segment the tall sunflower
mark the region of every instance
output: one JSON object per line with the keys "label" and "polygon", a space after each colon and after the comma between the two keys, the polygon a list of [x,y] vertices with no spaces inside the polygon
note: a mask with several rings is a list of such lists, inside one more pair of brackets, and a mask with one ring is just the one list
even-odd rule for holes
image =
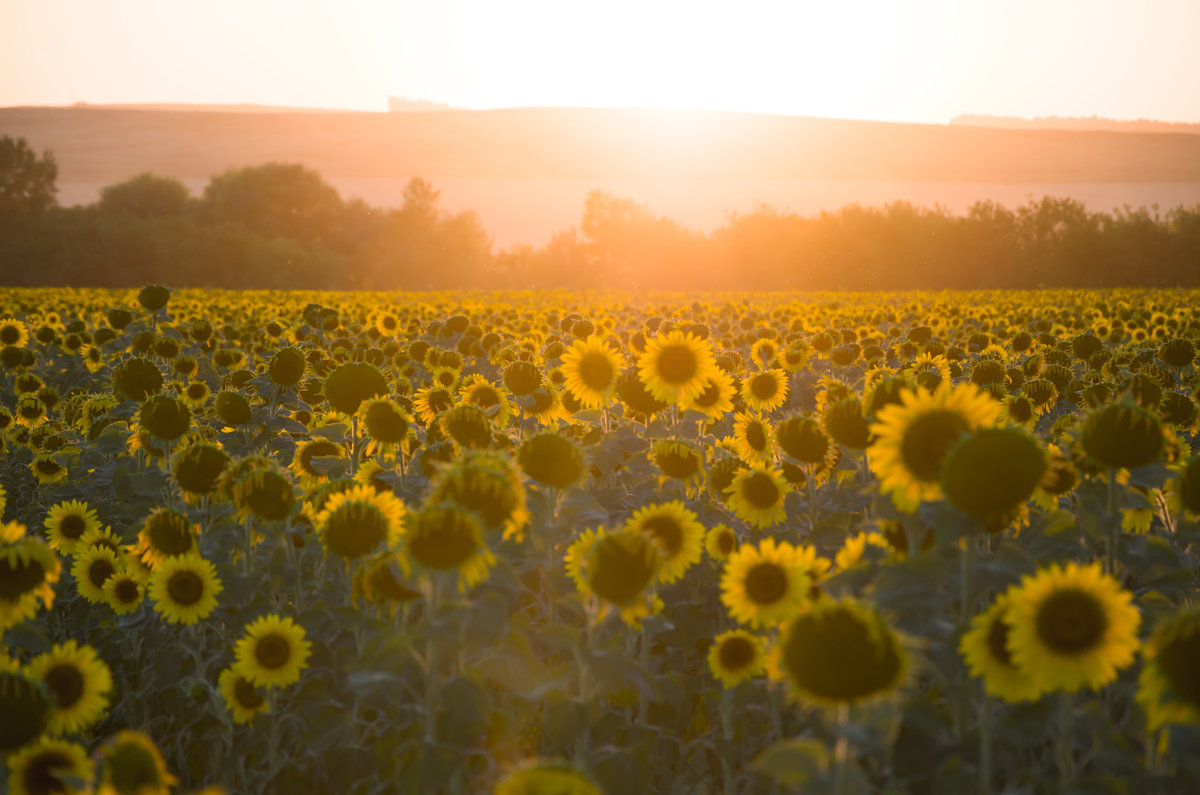
{"label": "tall sunflower", "polygon": [[95,510],[89,508],[86,502],[71,500],[59,503],[50,509],[45,520],[44,525],[51,548],[68,555],[73,554],[80,540],[87,531],[101,527]]}
{"label": "tall sunflower", "polygon": [[106,581],[112,576],[125,567],[122,555],[107,546],[97,544],[85,547],[83,551],[77,554],[71,570],[78,592],[94,605],[104,602],[103,588]]}
{"label": "tall sunflower", "polygon": [[475,515],[450,501],[427,506],[410,514],[409,526],[404,536],[405,551],[410,559],[429,571],[457,571],[460,590],[465,590],[483,581],[496,561],[484,540],[481,524]]}
{"label": "tall sunflower", "polygon": [[732,440],[733,450],[745,462],[757,464],[767,464],[774,456],[774,429],[770,422],[760,416],[741,411],[735,416]]}
{"label": "tall sunflower", "polygon": [[146,517],[139,532],[136,554],[147,567],[153,568],[168,557],[186,554],[197,549],[195,530],[191,522],[183,515],[169,508],[160,507]]}
{"label": "tall sunflower", "polygon": [[119,571],[107,579],[102,588],[104,598],[106,602],[117,614],[122,615],[132,612],[139,607],[145,596],[145,586],[141,575],[129,570]]}
{"label": "tall sunflower", "polygon": [[914,512],[922,501],[936,501],[942,498],[940,479],[945,456],[963,434],[994,422],[1000,413],[1000,405],[969,383],[955,388],[947,382],[932,392],[922,388],[915,391],[903,391],[900,405],[888,405],[878,412],[878,422],[870,426],[875,439],[868,452],[870,470],[880,479],[880,491],[890,495],[897,507],[906,512]]}
{"label": "tall sunflower", "polygon": [[644,534],[627,531],[601,534],[590,545],[580,569],[587,582],[588,593],[592,593],[620,610],[622,619],[628,623],[635,624],[649,612],[648,590],[658,572],[660,561],[657,544]]}
{"label": "tall sunflower", "polygon": [[1197,682],[1196,671],[1200,669],[1200,609],[1192,606],[1160,623],[1145,646],[1137,699],[1146,710],[1150,729],[1155,730],[1165,724],[1200,724],[1200,687]]}
{"label": "tall sunflower", "polygon": [[7,763],[9,769],[8,788],[9,795],[48,795],[52,793],[64,793],[89,792],[93,774],[93,767],[85,748],[78,744],[49,737],[43,737],[25,746],[8,758]]}
{"label": "tall sunflower", "polygon": [[193,551],[185,555],[168,558],[159,564],[149,579],[147,589],[149,597],[156,602],[155,610],[171,623],[193,624],[211,614],[217,604],[217,596],[223,589],[213,564]]}
{"label": "tall sunflower", "polygon": [[768,537],[757,545],[743,544],[727,560],[721,580],[721,600],[735,620],[753,627],[770,627],[786,619],[806,598],[812,582],[797,558],[795,549],[791,544]]}
{"label": "tall sunflower", "polygon": [[768,413],[782,406],[787,399],[789,389],[787,375],[782,369],[769,369],[746,377],[743,381],[741,391],[742,398],[746,406],[755,411],[762,413]]}
{"label": "tall sunflower", "polygon": [[710,670],[715,678],[719,680],[724,688],[733,688],[743,681],[764,674],[766,661],[765,642],[762,637],[740,629],[733,629],[716,636],[710,648],[707,659]]}
{"label": "tall sunflower", "polygon": [[289,618],[272,614],[260,617],[246,626],[243,636],[237,643],[234,650],[235,656],[234,671],[243,676],[255,686],[268,687],[288,686],[298,681],[301,673],[306,667],[312,644],[306,638],[305,628]]}
{"label": "tall sunflower", "polygon": [[357,485],[347,490],[336,493],[328,498],[315,522],[326,550],[349,560],[361,557],[374,551],[382,544],[391,547],[397,544],[403,532],[404,505],[390,492],[378,492],[371,485]]}
{"label": "tall sunflower", "polygon": [[0,347],[23,347],[28,343],[29,337],[27,327],[23,322],[9,316],[0,318]]}
{"label": "tall sunflower", "polygon": [[604,340],[592,336],[584,340],[576,340],[566,349],[562,357],[561,370],[565,378],[564,386],[580,403],[584,408],[599,408],[609,404],[616,390],[617,380],[624,366],[624,357]]}
{"label": "tall sunflower", "polygon": [[1137,632],[1141,619],[1139,611],[1132,604],[1132,595],[1110,576],[1103,574],[1098,563],[1082,566],[1072,562],[1064,566],[1054,564],[1026,577],[1010,594],[1010,606],[1005,618],[1010,628],[1008,647],[1014,663],[1048,690],[1075,692],[1082,688],[1100,688],[1114,680],[1119,670],[1132,664],[1139,645]]}
{"label": "tall sunflower", "polygon": [[691,333],[676,330],[658,336],[647,343],[645,352],[639,357],[637,365],[638,376],[653,397],[668,404],[682,404],[695,399],[704,391],[709,380],[717,370],[714,354],[709,344]]}
{"label": "tall sunflower", "polygon": [[489,531],[502,531],[504,539],[523,540],[523,531],[530,518],[526,505],[526,494],[519,470],[509,457],[490,452],[468,452],[438,473],[427,501],[431,504],[449,501],[475,512]]}
{"label": "tall sunflower", "polygon": [[734,399],[737,394],[737,389],[732,375],[718,368],[706,381],[702,391],[694,398],[683,402],[682,406],[685,410],[702,412],[710,422],[718,421],[734,408]]}
{"label": "tall sunflower", "polygon": [[125,729],[107,739],[96,754],[99,763],[100,795],[125,795],[130,792],[139,795],[170,795],[170,789],[179,782],[168,770],[157,746],[147,735],[137,731]]}
{"label": "tall sunflower", "polygon": [[249,724],[255,715],[269,711],[269,704],[266,698],[245,675],[230,668],[221,672],[218,683],[220,692],[232,714],[233,721],[238,724]]}
{"label": "tall sunflower", "polygon": [[670,502],[642,507],[632,514],[624,526],[626,530],[645,534],[656,542],[660,560],[658,575],[660,582],[668,584],[680,579],[692,565],[700,560],[705,529],[694,513],[686,508],[680,500]]}
{"label": "tall sunflower", "polygon": [[734,475],[730,484],[725,490],[729,507],[739,519],[760,528],[769,528],[786,520],[785,498],[792,490],[779,469],[754,466],[742,469]]}
{"label": "tall sunflower", "polygon": [[112,688],[112,677],[108,667],[91,646],[79,646],[73,639],[63,644],[55,644],[51,650],[36,657],[29,664],[30,674],[44,684],[54,707],[50,715],[47,730],[52,734],[70,734],[79,732],[99,719],[109,704],[108,694]]}
{"label": "tall sunflower", "polygon": [[1033,701],[1040,697],[1043,692],[1040,682],[1033,676],[1015,665],[1009,650],[1010,627],[1007,619],[1009,600],[1007,593],[996,598],[991,606],[973,619],[971,629],[961,637],[959,649],[972,675],[982,679],[985,691],[990,695],[1011,702]]}

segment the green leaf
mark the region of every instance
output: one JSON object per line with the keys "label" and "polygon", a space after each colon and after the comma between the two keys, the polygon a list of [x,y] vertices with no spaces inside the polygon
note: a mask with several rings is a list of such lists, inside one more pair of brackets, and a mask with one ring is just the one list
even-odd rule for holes
{"label": "green leaf", "polygon": [[753,770],[766,776],[785,787],[797,787],[803,785],[810,780],[823,774],[828,762],[828,751],[820,742],[813,740],[790,739],[777,742],[764,749],[753,761],[751,766]]}

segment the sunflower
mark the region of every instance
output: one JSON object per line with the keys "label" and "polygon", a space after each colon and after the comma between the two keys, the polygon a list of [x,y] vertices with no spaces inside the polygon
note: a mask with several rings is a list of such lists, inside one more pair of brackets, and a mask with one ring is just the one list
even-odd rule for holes
{"label": "sunflower", "polygon": [[68,793],[89,792],[93,771],[92,764],[84,747],[78,744],[43,736],[10,756],[7,763],[9,768],[8,791],[11,795],[48,795],[52,793]]}
{"label": "sunflower", "polygon": [[64,480],[67,476],[68,472],[67,468],[58,462],[51,453],[42,453],[34,457],[29,467],[40,484],[47,485]]}
{"label": "sunflower", "polygon": [[1081,432],[1080,441],[1088,456],[1106,467],[1131,469],[1153,463],[1161,456],[1164,446],[1164,437],[1160,420],[1154,413],[1129,401],[1123,401],[1109,404],[1089,414],[1085,421]]}
{"label": "sunflower", "polygon": [[762,413],[768,413],[782,406],[787,399],[789,389],[787,375],[782,369],[769,369],[746,377],[743,381],[741,389],[741,396],[746,406],[754,411]]}
{"label": "sunflower", "polygon": [[703,482],[705,475],[703,450],[685,441],[672,439],[659,439],[652,446],[649,455],[664,477],[679,480],[686,484],[698,484]]}
{"label": "sunflower", "polygon": [[860,532],[852,536],[848,536],[844,542],[842,547],[836,554],[834,562],[840,571],[844,571],[857,565],[861,562],[869,546],[883,550],[885,554],[890,552],[890,547],[885,537],[877,532]]}
{"label": "sunflower", "polygon": [[217,604],[216,597],[223,589],[213,564],[194,551],[188,554],[164,559],[150,576],[147,587],[148,596],[156,602],[155,610],[171,623],[193,624],[211,614]]}
{"label": "sunflower", "polygon": [[714,354],[708,343],[691,333],[676,330],[658,336],[647,343],[645,352],[638,358],[637,369],[638,377],[656,400],[669,404],[681,404],[695,399],[704,391],[709,380],[717,370]]}
{"label": "sunflower", "polygon": [[506,427],[513,415],[512,404],[504,390],[488,382],[482,375],[474,374],[465,379],[459,387],[459,391],[463,405],[474,406],[482,410],[487,418],[497,427]]}
{"label": "sunflower", "polygon": [[250,724],[255,714],[269,712],[269,705],[266,697],[256,689],[255,685],[247,677],[231,668],[221,671],[219,678],[219,689],[232,715],[233,721],[238,724]]}
{"label": "sunflower", "polygon": [[158,508],[145,518],[138,535],[138,542],[135,553],[146,566],[152,569],[167,558],[188,553],[197,550],[196,531],[192,524],[184,515],[167,508]]}
{"label": "sunflower", "polygon": [[792,490],[785,480],[781,471],[775,468],[759,467],[748,467],[737,472],[725,492],[729,507],[739,519],[760,528],[769,528],[786,520],[785,498]]}
{"label": "sunflower", "polygon": [[907,367],[902,372],[903,376],[913,381],[921,387],[933,391],[945,383],[949,384],[951,377],[951,371],[950,364],[943,355],[926,353],[921,354]]}
{"label": "sunflower", "polygon": [[272,460],[255,457],[240,461],[226,469],[220,480],[222,493],[228,496],[237,507],[239,519],[254,516],[265,521],[281,521],[289,516],[295,501],[295,493],[292,483]]}
{"label": "sunflower", "polygon": [[44,526],[51,548],[68,555],[73,554],[83,535],[90,530],[99,528],[100,524],[95,510],[89,508],[86,502],[73,500],[62,502],[51,508],[44,522]]}
{"label": "sunflower", "polygon": [[6,717],[0,724],[0,755],[17,749],[33,741],[44,732],[52,707],[52,702],[44,686],[37,680],[27,675],[10,661],[5,663],[5,670],[0,670],[0,713]]}
{"label": "sunflower", "polygon": [[591,594],[588,582],[587,561],[592,548],[598,540],[606,535],[607,531],[603,528],[584,529],[570,544],[564,557],[564,564],[566,572],[575,584],[580,594]]}
{"label": "sunflower", "polygon": [[530,517],[526,504],[526,493],[518,469],[509,458],[491,452],[472,452],[465,455],[438,473],[427,502],[431,504],[450,501],[475,512],[488,530],[502,531],[504,540],[523,541],[523,530]]}
{"label": "sunflower", "polygon": [[584,340],[576,340],[567,348],[562,357],[561,369],[565,378],[564,386],[584,408],[602,408],[610,402],[616,390],[617,380],[624,366],[624,357],[604,340],[591,336]]}
{"label": "sunflower", "polygon": [[620,609],[622,619],[627,623],[636,624],[650,612],[648,590],[658,572],[660,561],[657,544],[645,535],[629,531],[601,534],[587,550],[586,559],[582,562],[581,571],[587,582],[587,591]]}
{"label": "sunflower", "polygon": [[167,769],[161,753],[152,740],[141,732],[125,729],[106,740],[97,753],[100,770],[100,784],[96,795],[170,795],[170,788],[179,782]]}
{"label": "sunflower", "polygon": [[727,560],[721,580],[721,600],[735,620],[753,627],[770,627],[784,620],[802,604],[809,591],[811,581],[803,566],[798,562],[795,549],[791,544],[768,537],[757,546],[746,544],[739,547]]}
{"label": "sunflower", "polygon": [[724,562],[740,547],[740,541],[735,531],[726,525],[718,524],[709,530],[706,536],[705,547],[709,555],[717,562]]}
{"label": "sunflower", "polygon": [[986,520],[1016,511],[1031,497],[1040,484],[1047,470],[1047,455],[1035,437],[1023,430],[1013,427],[984,427],[965,434],[946,455],[940,484],[949,502],[974,517]]}
{"label": "sunflower", "polygon": [[192,408],[198,410],[203,409],[207,404],[212,394],[210,387],[203,381],[197,381],[188,382],[183,388],[181,394],[183,400]]}
{"label": "sunflower", "polygon": [[363,402],[359,409],[358,416],[362,420],[367,433],[375,442],[384,445],[394,445],[402,443],[410,436],[413,419],[411,415],[394,402],[385,398],[373,398]]}
{"label": "sunflower", "polygon": [[8,317],[0,318],[0,347],[10,346],[19,348],[25,346],[29,339],[27,326],[22,322],[10,316]]}
{"label": "sunflower", "polygon": [[390,617],[393,613],[393,605],[412,601],[423,597],[418,585],[410,581],[411,568],[403,555],[393,551],[384,551],[374,555],[363,564],[355,568],[352,580],[352,603],[356,606],[360,598],[375,605],[382,610]]}
{"label": "sunflower", "polygon": [[322,438],[314,438],[301,443],[296,449],[291,463],[289,467],[297,481],[302,487],[311,486],[326,479],[327,475],[314,465],[314,459],[342,459],[346,457],[344,445]]}
{"label": "sunflower", "polygon": [[878,413],[878,422],[870,426],[875,439],[868,452],[871,471],[880,479],[880,491],[890,495],[897,507],[906,512],[914,512],[922,501],[941,500],[940,477],[945,456],[964,433],[995,422],[1000,410],[999,404],[972,385],[952,386],[947,382],[932,392],[922,388],[901,393],[901,405],[888,405]]}
{"label": "sunflower", "polygon": [[106,547],[116,553],[122,565],[128,562],[125,555],[126,548],[123,539],[109,526],[96,527],[87,530],[80,539],[76,549],[76,557],[79,553],[89,549],[94,546]]}
{"label": "sunflower", "polygon": [[852,704],[885,695],[901,686],[907,673],[908,657],[899,637],[876,612],[850,599],[837,600],[827,599],[812,602],[788,623],[781,636],[779,658],[781,671],[788,677],[794,690],[802,699],[818,705]]}
{"label": "sunflower", "polygon": [[55,644],[51,650],[36,657],[29,664],[30,675],[42,682],[50,696],[53,707],[47,728],[48,732],[55,735],[80,732],[100,718],[109,704],[108,694],[113,685],[110,669],[89,645],[78,646],[74,639],[62,644]]}
{"label": "sunflower", "polygon": [[404,505],[390,491],[378,492],[370,485],[357,485],[329,497],[315,522],[323,544],[327,551],[349,560],[361,557],[373,551],[381,544],[392,548],[398,542],[403,532]]}
{"label": "sunflower", "polygon": [[111,576],[106,580],[102,588],[105,601],[117,614],[124,615],[132,612],[139,607],[145,596],[145,587],[141,575],[127,570],[122,570]]}
{"label": "sunflower", "polygon": [[1143,655],[1144,663],[1139,679],[1137,698],[1147,712],[1149,728],[1154,731],[1165,724],[1200,724],[1200,691],[1197,687],[1195,674],[1200,653],[1200,610],[1192,606],[1159,624],[1145,647]]}
{"label": "sunflower", "polygon": [[1133,597],[1110,576],[1103,574],[1098,563],[1082,566],[1073,562],[1063,566],[1055,564],[1026,577],[1010,594],[1010,606],[1005,618],[1010,628],[1008,648],[1015,665],[1036,679],[1045,689],[1075,692],[1082,688],[1100,688],[1114,680],[1118,670],[1131,665],[1139,644],[1137,634],[1142,615],[1131,603]]}
{"label": "sunflower", "polygon": [[454,405],[454,396],[449,388],[438,384],[418,389],[413,398],[413,408],[424,423],[428,425],[434,421],[438,415],[447,410]]}
{"label": "sunflower", "polygon": [[98,544],[85,546],[81,543],[82,551],[78,553],[72,566],[71,573],[75,580],[78,592],[94,605],[104,602],[103,586],[109,578],[125,567],[121,554],[107,546]]}
{"label": "sunflower", "polygon": [[429,571],[457,571],[460,591],[475,586],[486,578],[496,560],[484,541],[482,527],[475,514],[453,503],[445,502],[428,506],[410,514],[409,527],[404,537],[406,554],[413,560]]}
{"label": "sunflower", "polygon": [[549,431],[526,438],[517,452],[517,461],[522,470],[532,479],[542,484],[563,489],[575,482],[584,474],[583,462],[578,446],[570,439],[556,432]]}
{"label": "sunflower", "polygon": [[288,686],[298,681],[301,673],[307,666],[307,660],[311,653],[311,642],[306,639],[305,629],[290,618],[271,614],[260,617],[246,626],[243,636],[236,644],[233,670],[247,679],[254,686],[265,687]]}
{"label": "sunflower", "polygon": [[668,584],[680,579],[692,565],[700,560],[705,530],[695,514],[686,508],[680,500],[643,507],[633,513],[626,522],[625,529],[631,532],[640,532],[656,542],[660,560],[658,576],[660,582]]}
{"label": "sunflower", "polygon": [[766,464],[773,458],[774,430],[770,422],[758,415],[742,412],[735,416],[732,440],[733,450],[741,459],[749,463]]}
{"label": "sunflower", "polygon": [[710,648],[707,659],[710,670],[715,678],[727,689],[735,687],[741,682],[764,673],[766,656],[764,638],[740,629],[734,629],[716,636]]}
{"label": "sunflower", "polygon": [[972,675],[982,679],[985,691],[990,695],[1012,703],[1035,700],[1041,696],[1044,688],[1036,678],[1014,664],[1009,648],[1011,629],[1007,618],[1010,602],[1007,594],[999,595],[988,609],[972,620],[972,629],[963,634],[959,645],[959,649]]}

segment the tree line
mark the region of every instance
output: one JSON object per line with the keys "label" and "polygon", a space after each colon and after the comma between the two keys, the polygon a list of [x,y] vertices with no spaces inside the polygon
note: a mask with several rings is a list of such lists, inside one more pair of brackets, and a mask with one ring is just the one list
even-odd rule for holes
{"label": "tree line", "polygon": [[498,251],[474,212],[449,213],[439,205],[439,191],[419,177],[407,184],[400,208],[385,209],[341,197],[318,173],[298,164],[273,163],[230,170],[212,178],[199,197],[178,180],[148,173],[105,187],[95,204],[62,208],[56,201],[57,165],[51,152],[35,153],[24,139],[0,138],[0,284],[126,287],[149,283],[222,288],[419,289],[594,287],[679,290],[722,289],[745,290],[793,289],[858,290],[1148,286],[1200,286],[1200,205],[1170,209],[1124,207],[1109,213],[1090,211],[1078,200],[1046,196],[1011,210],[993,202],[976,202],[964,215],[899,201],[879,207],[850,206],[805,217],[766,206],[730,215],[723,226],[706,235],[633,201],[594,190],[586,199],[580,225],[559,233],[543,246],[518,245]]}

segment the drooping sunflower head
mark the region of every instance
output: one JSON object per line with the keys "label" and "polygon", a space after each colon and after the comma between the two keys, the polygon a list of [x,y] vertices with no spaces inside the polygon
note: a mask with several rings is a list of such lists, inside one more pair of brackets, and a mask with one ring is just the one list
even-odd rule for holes
{"label": "drooping sunflower head", "polygon": [[218,445],[205,442],[198,442],[185,448],[172,458],[172,471],[180,488],[189,495],[204,495],[212,493],[217,487],[220,478],[230,463],[229,455]]}
{"label": "drooping sunflower head", "polygon": [[315,522],[326,550],[348,560],[359,558],[376,550],[381,544],[390,547],[398,543],[403,532],[404,504],[389,491],[378,492],[370,485],[357,485],[329,496]]}
{"label": "drooping sunflower head", "polygon": [[247,677],[230,668],[221,672],[218,684],[222,695],[235,723],[246,725],[250,724],[256,714],[264,713],[269,710],[269,703],[266,697]]}
{"label": "drooping sunflower head", "polygon": [[661,564],[657,544],[645,534],[627,531],[607,534],[599,538],[591,545],[583,568],[589,591],[624,611],[628,609],[635,610],[644,603],[646,592],[657,574]]}
{"label": "drooping sunflower head", "polygon": [[58,482],[67,478],[68,468],[58,461],[52,453],[41,453],[36,455],[30,465],[30,469],[38,481],[44,485]]}
{"label": "drooping sunflower head", "polygon": [[148,358],[142,357],[132,357],[121,362],[113,368],[112,383],[114,391],[126,400],[140,402],[161,390],[166,380],[158,365]]}
{"label": "drooping sunflower head", "polygon": [[659,335],[647,343],[645,352],[638,358],[638,375],[654,398],[667,404],[682,403],[695,399],[705,389],[707,380],[716,370],[715,358],[709,344],[691,333],[676,330]]}
{"label": "drooping sunflower head", "polygon": [[766,659],[765,642],[762,637],[740,629],[733,629],[725,632],[715,637],[707,657],[710,670],[715,678],[719,680],[724,688],[731,688],[746,680],[764,674]]}
{"label": "drooping sunflower head", "polygon": [[829,403],[824,407],[823,416],[824,428],[829,437],[844,447],[854,449],[865,449],[870,441],[870,425],[863,412],[861,401],[852,395]]}
{"label": "drooping sunflower head", "polygon": [[374,398],[363,402],[359,410],[359,415],[369,436],[374,440],[383,444],[400,444],[408,438],[413,422],[412,416],[393,401],[383,398]]}
{"label": "drooping sunflower head", "polygon": [[290,618],[272,614],[261,616],[246,626],[243,636],[238,641],[234,648],[235,661],[232,669],[257,687],[285,687],[298,681],[311,653],[312,643],[306,639],[306,630]]}
{"label": "drooping sunflower head", "polygon": [[85,748],[79,744],[45,736],[17,751],[8,759],[9,775],[9,791],[15,795],[36,795],[43,793],[90,792],[93,773],[93,767]]}
{"label": "drooping sunflower head", "polygon": [[769,528],[786,520],[785,498],[792,490],[780,470],[761,466],[751,466],[737,472],[725,492],[729,507],[739,519],[760,528]]}
{"label": "drooping sunflower head", "polygon": [[1046,454],[1036,439],[1026,432],[1017,428],[983,427],[966,434],[946,455],[941,482],[947,501],[976,518],[985,519],[1013,511],[1025,503],[1039,486],[1047,470]]}
{"label": "drooping sunflower head", "polygon": [[298,481],[303,485],[311,485],[324,480],[327,476],[317,464],[319,459],[333,460],[346,458],[345,446],[325,438],[318,437],[302,442],[296,449],[289,468]]}
{"label": "drooping sunflower head", "polygon": [[169,795],[171,787],[178,783],[176,778],[168,771],[161,753],[153,741],[146,735],[137,731],[125,729],[108,739],[101,747],[97,755],[100,768],[100,791],[117,795]]}
{"label": "drooping sunflower head", "polygon": [[325,377],[323,391],[326,399],[334,410],[350,416],[356,413],[362,402],[376,396],[388,394],[387,381],[375,366],[366,362],[348,362],[340,365]]}
{"label": "drooping sunflower head", "polygon": [[1098,563],[1082,566],[1072,562],[1064,566],[1054,564],[1024,578],[1020,586],[1010,592],[1010,606],[1005,618],[1011,629],[1008,647],[1015,665],[1040,682],[1045,689],[1074,692],[1082,688],[1099,688],[1114,680],[1119,670],[1131,665],[1139,645],[1137,633],[1141,618],[1139,611],[1131,604],[1132,595],[1110,576],[1102,573]]}
{"label": "drooping sunflower head", "polygon": [[289,515],[295,502],[295,491],[291,482],[271,460],[262,458],[251,458],[240,461],[226,470],[221,479],[223,493],[227,492],[243,517],[251,515],[267,521],[281,521]]}
{"label": "drooping sunflower head", "polygon": [[1140,677],[1137,698],[1147,712],[1149,726],[1153,731],[1165,724],[1200,724],[1200,692],[1195,673],[1200,667],[1200,611],[1191,606],[1160,623],[1147,643],[1143,652],[1144,664]]}
{"label": "drooping sunflower head", "polygon": [[235,389],[224,389],[216,395],[213,405],[219,419],[226,425],[232,427],[240,427],[250,424],[253,418],[253,413],[250,400],[241,392]]}
{"label": "drooping sunflower head", "polygon": [[872,471],[880,480],[881,491],[890,494],[898,507],[907,512],[915,511],[921,502],[941,499],[940,479],[945,457],[963,435],[974,429],[992,424],[999,415],[1000,405],[972,385],[951,386],[948,382],[933,392],[922,389],[903,392],[901,404],[887,406],[879,412],[878,421],[870,429],[876,437],[869,451],[869,464]]}
{"label": "drooping sunflower head", "polygon": [[897,633],[874,611],[852,600],[822,599],[812,603],[788,623],[781,638],[780,664],[797,694],[804,699],[818,705],[852,704],[886,695],[900,687],[907,673],[908,656]]}
{"label": "drooping sunflower head", "polygon": [[186,402],[169,394],[158,394],[149,398],[143,403],[139,412],[139,423],[153,438],[164,441],[173,441],[186,434],[191,426],[191,413]]}
{"label": "drooping sunflower head", "polygon": [[665,477],[691,483],[702,481],[705,475],[704,464],[704,454],[699,448],[683,440],[669,439],[658,439],[650,450],[650,457]]}
{"label": "drooping sunflower head", "polygon": [[735,620],[756,627],[772,627],[794,612],[807,597],[811,582],[792,545],[785,542],[776,543],[775,539],[768,537],[757,545],[743,544],[727,559],[721,581],[721,600]]}
{"label": "drooping sunflower head", "polygon": [[681,578],[691,566],[700,560],[705,529],[694,513],[686,508],[680,500],[661,504],[645,506],[635,511],[626,522],[625,530],[645,534],[655,542],[660,561],[658,576],[661,583],[668,584]]}
{"label": "drooping sunflower head", "polygon": [[492,426],[485,411],[477,405],[467,404],[458,404],[444,411],[438,417],[441,428],[460,447],[468,449],[485,449],[492,444]]}
{"label": "drooping sunflower head", "polygon": [[272,356],[267,366],[267,375],[271,382],[280,387],[287,388],[295,387],[303,380],[308,368],[308,361],[303,352],[297,348],[289,346],[280,349]]}
{"label": "drooping sunflower head", "polygon": [[449,501],[475,512],[487,530],[503,532],[503,538],[521,540],[523,529],[529,519],[524,485],[521,480],[519,471],[510,459],[497,453],[477,452],[464,455],[437,474],[427,502],[433,504]]}
{"label": "drooping sunflower head", "polygon": [[580,479],[584,473],[583,462],[579,449],[574,442],[557,432],[548,431],[527,438],[522,444],[518,452],[517,459],[520,466],[527,476],[541,484],[563,489]]}
{"label": "drooping sunflower head", "polygon": [[6,717],[0,724],[0,751],[14,751],[33,741],[45,731],[53,707],[49,695],[40,680],[16,670],[0,671],[0,713]]}
{"label": "drooping sunflower head", "polygon": [[366,561],[364,565],[357,567],[354,573],[352,600],[356,603],[359,598],[383,608],[390,616],[393,605],[419,599],[422,595],[418,585],[410,580],[411,570],[406,557],[402,554],[390,551],[385,551],[376,554]]}
{"label": "drooping sunflower head", "polygon": [[196,549],[196,538],[194,526],[185,516],[169,508],[158,508],[146,517],[139,532],[137,554],[146,566],[153,568],[168,557],[186,554]]}
{"label": "drooping sunflower head", "polygon": [[474,513],[449,501],[427,506],[409,515],[409,526],[405,535],[405,551],[408,557],[425,569],[437,572],[457,571],[460,590],[472,587],[486,578],[495,559],[485,543],[481,524]]}
{"label": "drooping sunflower head", "polygon": [[1088,456],[1108,468],[1134,468],[1155,462],[1162,454],[1164,446],[1163,430],[1159,418],[1152,412],[1131,402],[1123,401],[1109,404],[1089,414],[1084,423],[1080,439],[1084,450]]}

